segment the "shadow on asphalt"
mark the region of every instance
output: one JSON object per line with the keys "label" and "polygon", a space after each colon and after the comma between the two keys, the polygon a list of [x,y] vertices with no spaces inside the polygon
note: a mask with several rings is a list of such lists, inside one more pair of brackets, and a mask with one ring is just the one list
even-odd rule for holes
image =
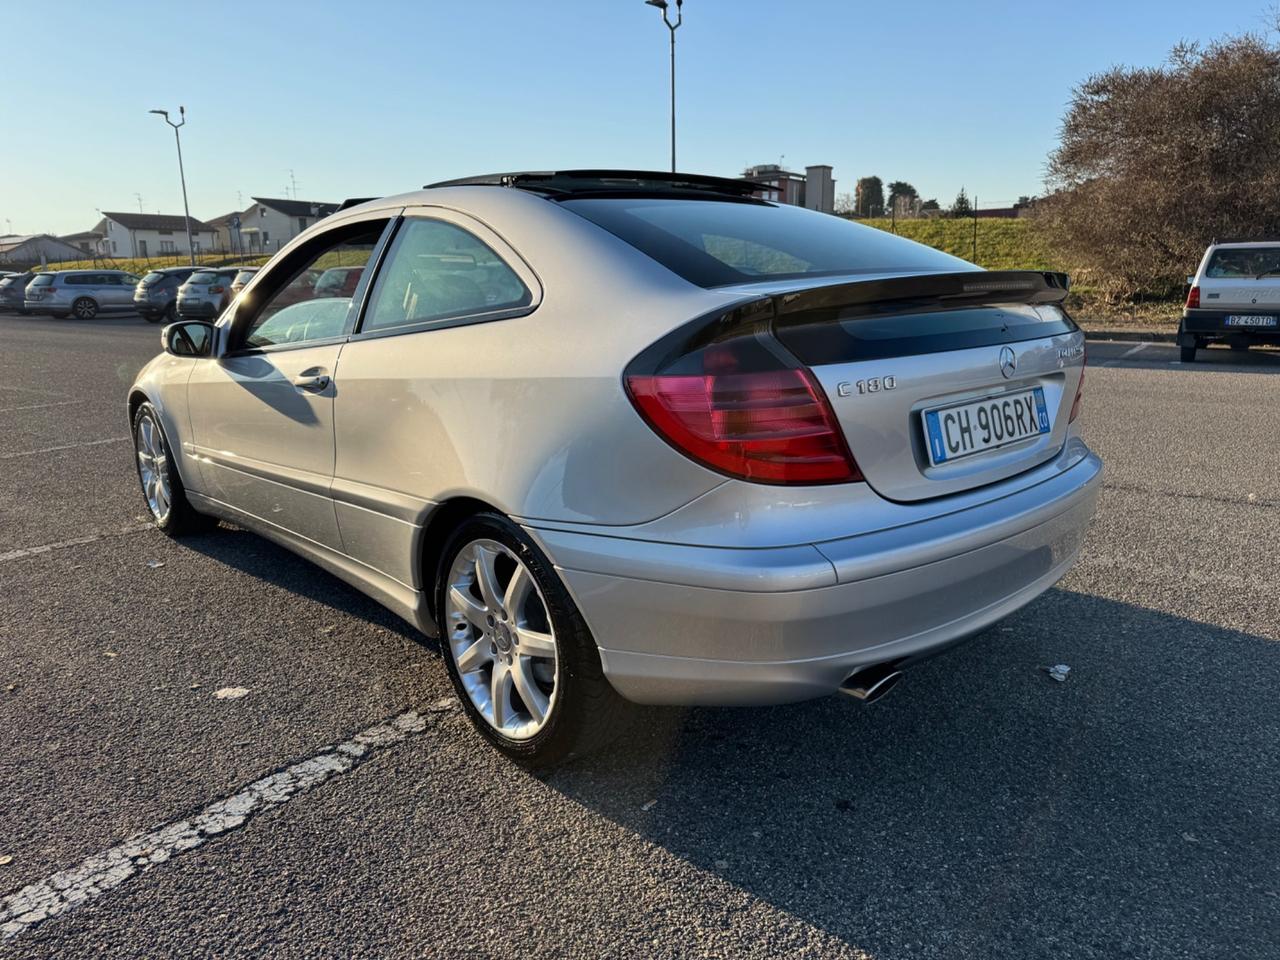
{"label": "shadow on asphalt", "polygon": [[[898,956],[1265,956],[1280,942],[1280,715],[1273,707],[1280,680],[1280,642],[1085,594],[1055,589],[993,629],[912,670],[891,696],[869,708],[835,697],[775,708],[647,710],[635,733],[605,753],[538,777],[563,797],[876,958]],[[315,566],[254,534],[224,526],[215,534],[183,542],[213,559],[346,614],[366,619],[438,652],[438,646],[377,604]],[[1055,683],[1040,667],[1062,661],[1073,668],[1066,683]]]}
{"label": "shadow on asphalt", "polygon": [[300,597],[374,624],[438,653],[438,644],[394,614],[346,583],[307,560],[249,531],[223,523],[211,534],[182,539],[182,545],[241,572],[289,591]]}
{"label": "shadow on asphalt", "polygon": [[[913,670],[892,695],[869,709],[835,697],[776,709],[660,712],[638,751],[632,743],[555,773],[546,782],[562,794],[689,862],[875,956],[935,956],[1263,956],[1280,944],[1280,816],[1275,785],[1280,782],[1280,727],[1273,701],[1280,682],[1280,643],[1082,594],[1054,590],[1004,624]],[[1056,683],[1036,666],[1063,660],[1073,667],[1066,683]],[[645,811],[638,790],[657,802]]]}

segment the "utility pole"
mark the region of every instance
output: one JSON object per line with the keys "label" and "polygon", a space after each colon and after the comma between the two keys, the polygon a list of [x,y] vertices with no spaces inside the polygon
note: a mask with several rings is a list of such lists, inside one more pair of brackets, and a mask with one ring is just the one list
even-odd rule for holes
{"label": "utility pole", "polygon": [[677,18],[674,25],[668,17],[669,7],[668,0],[645,0],[646,4],[659,8],[662,12],[663,21],[669,30],[670,36],[670,91],[671,107],[670,111],[671,141],[671,172],[676,172],[676,38],[675,33],[682,23],[682,8],[683,0],[675,0],[677,12]]}
{"label": "utility pole", "polygon": [[144,213],[143,202],[143,198],[141,194],[135,191],[135,197],[137,201],[140,214]]}
{"label": "utility pole", "polygon": [[289,173],[290,177],[290,185],[292,190],[291,194],[291,198],[295,200],[297,199],[297,184],[293,169],[290,169]]}
{"label": "utility pole", "polygon": [[175,124],[169,117],[168,110],[154,109],[149,112],[162,116],[167,124],[174,128],[184,205],[184,224],[186,228],[190,264],[193,268],[196,264],[195,249],[192,235],[187,194],[181,149],[179,128],[185,124],[185,107],[179,106],[181,121]]}

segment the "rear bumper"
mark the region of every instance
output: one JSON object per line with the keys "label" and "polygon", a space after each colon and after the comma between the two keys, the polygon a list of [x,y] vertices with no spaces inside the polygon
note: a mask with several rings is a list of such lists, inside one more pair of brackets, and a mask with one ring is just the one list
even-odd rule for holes
{"label": "rear bumper", "polygon": [[201,301],[190,301],[178,300],[176,306],[177,313],[183,317],[204,319],[216,317],[220,311],[218,304]]}
{"label": "rear bumper", "polygon": [[70,305],[51,301],[24,301],[23,307],[28,313],[37,314],[58,315],[70,312]]}
{"label": "rear bumper", "polygon": [[[1225,310],[1184,309],[1181,330],[1182,334],[1204,337],[1251,336],[1263,341],[1280,341],[1280,307],[1273,309],[1264,309],[1256,307]],[[1255,326],[1234,324],[1228,325],[1227,317],[1254,317],[1277,317],[1277,326]]]}
{"label": "rear bumper", "polygon": [[605,672],[619,693],[635,702],[674,704],[767,704],[800,700],[832,693],[855,668],[882,660],[919,660],[996,622],[1035,598],[1065,574],[1080,549],[1101,485],[1102,463],[1092,452],[1071,467],[1038,484],[981,505],[875,533],[782,548],[734,549],[685,546],[531,528],[556,564],[597,639]]}

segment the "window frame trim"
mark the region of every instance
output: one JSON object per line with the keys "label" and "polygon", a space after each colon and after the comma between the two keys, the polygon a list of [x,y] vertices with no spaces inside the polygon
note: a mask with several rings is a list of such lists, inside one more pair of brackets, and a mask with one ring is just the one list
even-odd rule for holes
{"label": "window frame trim", "polygon": [[260,355],[344,343],[350,339],[363,316],[369,293],[377,276],[386,250],[397,232],[402,219],[400,207],[391,207],[360,214],[331,225],[322,233],[298,238],[273,257],[289,256],[313,244],[319,245],[330,234],[364,222],[382,220],[388,221],[374,246],[352,300],[354,322],[349,310],[346,330],[336,336],[291,343],[245,346],[242,339],[237,346],[232,346],[245,328],[261,311],[261,307],[244,317],[239,316],[238,307],[260,278],[274,274],[284,264],[267,264],[260,268],[215,324],[220,329],[219,340],[227,343],[229,349],[216,355],[221,359]]}
{"label": "window frame trim", "polygon": [[[393,233],[387,240],[386,246],[380,251],[376,271],[362,302],[356,325],[347,339],[351,341],[372,340],[528,316],[538,309],[543,299],[543,288],[540,278],[519,252],[487,223],[451,207],[422,204],[404,208]],[[514,273],[530,293],[530,302],[522,306],[442,317],[373,330],[365,330],[366,313],[381,277],[386,258],[400,231],[410,220],[432,220],[449,224],[470,234],[492,251],[504,265]]]}

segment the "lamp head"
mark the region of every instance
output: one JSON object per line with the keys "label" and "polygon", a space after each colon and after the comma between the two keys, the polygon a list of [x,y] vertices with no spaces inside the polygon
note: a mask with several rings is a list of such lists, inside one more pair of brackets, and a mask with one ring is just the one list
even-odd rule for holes
{"label": "lamp head", "polygon": [[[660,9],[664,11],[668,9],[668,4],[667,0],[645,0],[646,4]],[[678,5],[683,0],[677,0]]]}
{"label": "lamp head", "polygon": [[160,109],[153,109],[149,111],[149,113],[161,115],[167,119],[168,117],[168,111]]}

